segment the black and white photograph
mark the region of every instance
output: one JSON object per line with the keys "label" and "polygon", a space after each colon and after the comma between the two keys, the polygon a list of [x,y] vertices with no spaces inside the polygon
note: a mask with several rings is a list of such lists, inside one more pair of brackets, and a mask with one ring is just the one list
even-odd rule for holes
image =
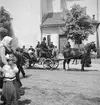
{"label": "black and white photograph", "polygon": [[0,0],[0,105],[100,105],[100,0]]}

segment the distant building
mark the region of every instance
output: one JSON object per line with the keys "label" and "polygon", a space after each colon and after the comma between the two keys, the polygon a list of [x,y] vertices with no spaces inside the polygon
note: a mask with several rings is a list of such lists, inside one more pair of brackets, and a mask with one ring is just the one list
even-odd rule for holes
{"label": "distant building", "polygon": [[[67,41],[67,37],[63,35],[62,36],[61,27],[65,25],[65,23],[62,19],[62,14],[61,16],[62,9],[66,9],[67,7],[67,1],[71,1],[69,0],[41,0],[41,23],[40,27],[41,33],[41,39],[42,41],[43,37],[46,37],[47,39],[48,44],[51,41],[57,46],[60,52],[61,52],[63,47],[66,43]],[[94,28],[96,32],[95,35],[99,34],[98,33],[98,28],[99,24],[98,20],[95,24],[94,22],[95,26],[95,28]],[[97,41],[96,38],[97,40],[96,35],[94,39],[92,36],[92,35],[88,38],[90,39],[86,42],[84,43],[87,43],[89,41]],[[73,1],[78,1],[76,0],[70,0]],[[73,43],[72,41],[71,43]]]}
{"label": "distant building", "polygon": [[67,37],[63,35],[61,35],[61,32],[60,27],[64,26],[65,24],[66,23],[62,20],[61,13],[63,6],[61,2],[61,0],[41,0],[41,27],[40,25],[41,33],[41,40],[44,38],[42,37],[46,37],[47,38],[47,42],[48,44],[51,40],[54,44],[55,45],[59,48],[60,52],[61,51],[63,47],[66,43],[67,41]]}

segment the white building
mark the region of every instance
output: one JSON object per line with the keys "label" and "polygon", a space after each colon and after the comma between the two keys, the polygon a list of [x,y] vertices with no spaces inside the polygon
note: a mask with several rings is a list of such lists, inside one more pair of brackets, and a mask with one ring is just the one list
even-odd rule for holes
{"label": "white building", "polygon": [[[70,9],[70,8],[74,3],[79,4],[82,6],[87,6],[87,10],[88,14],[92,17],[92,15],[95,15],[97,20],[96,9],[94,8],[95,11],[94,11],[90,13],[90,6],[86,4],[89,1],[87,0],[41,0],[41,41],[43,37],[47,37],[47,41],[50,41],[54,43],[59,49],[61,51],[63,47],[67,40],[66,36],[61,35],[62,31],[61,33],[60,27],[63,26],[64,26],[64,21],[62,21],[62,19],[61,15],[62,9],[66,8]],[[92,41],[96,41],[96,32],[95,35],[90,36],[88,41],[86,42],[85,40],[85,43]],[[95,4],[96,6],[96,1],[94,1],[94,7],[96,7]],[[73,48],[73,44],[75,43],[71,42]]]}

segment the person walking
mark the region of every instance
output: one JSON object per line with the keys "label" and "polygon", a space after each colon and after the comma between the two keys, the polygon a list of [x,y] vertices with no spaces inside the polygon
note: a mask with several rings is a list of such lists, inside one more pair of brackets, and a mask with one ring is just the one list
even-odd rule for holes
{"label": "person walking", "polygon": [[[24,60],[23,62],[23,58],[20,52],[20,48],[17,48],[15,53],[14,54],[17,59],[16,64],[19,70],[17,75],[18,77],[20,73],[20,71],[25,79],[25,75],[26,75],[24,70],[22,66],[23,66]],[[21,84],[20,83],[20,85],[21,85]]]}
{"label": "person walking", "polygon": [[41,45],[39,41],[38,42],[36,46],[36,53],[37,57],[41,57],[40,53],[41,49]]}

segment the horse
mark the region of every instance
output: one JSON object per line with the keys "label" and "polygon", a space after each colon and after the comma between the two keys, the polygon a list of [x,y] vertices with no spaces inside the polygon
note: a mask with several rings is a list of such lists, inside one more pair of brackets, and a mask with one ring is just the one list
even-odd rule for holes
{"label": "horse", "polygon": [[82,50],[80,52],[80,49],[70,48],[66,48],[63,52],[64,59],[63,64],[63,69],[66,70],[66,69],[65,65],[67,61],[68,68],[69,70],[69,64],[72,58],[73,59],[81,59],[81,70],[84,71],[84,66],[85,62],[88,57],[89,55],[90,57],[90,52],[93,50],[95,53],[97,51],[96,46],[94,42],[89,42],[91,43],[86,44]]}

